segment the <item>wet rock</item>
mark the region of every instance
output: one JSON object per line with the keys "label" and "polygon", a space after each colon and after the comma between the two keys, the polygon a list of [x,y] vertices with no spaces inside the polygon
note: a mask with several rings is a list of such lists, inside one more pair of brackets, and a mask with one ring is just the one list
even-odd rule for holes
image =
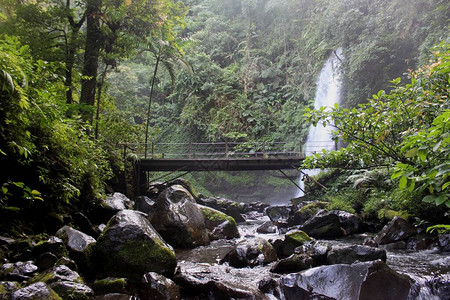
{"label": "wet rock", "polygon": [[15,242],[15,239],[3,236],[0,236],[0,246],[7,245],[11,244]]}
{"label": "wet rock", "polygon": [[60,296],[64,299],[79,300],[88,300],[93,298],[94,294],[92,289],[86,285],[81,283],[69,281],[58,281],[51,284],[50,283],[50,287]]}
{"label": "wet rock", "polygon": [[220,224],[216,227],[215,227],[210,236],[212,240],[225,239],[231,239],[240,237],[240,235],[237,227],[235,222],[232,220],[226,220],[226,221]]}
{"label": "wet rock", "polygon": [[92,287],[96,294],[104,294],[121,293],[125,293],[127,289],[127,285],[128,285],[126,278],[121,278],[109,277],[100,280],[96,280],[93,284]]}
{"label": "wet rock", "polygon": [[226,300],[237,299],[266,299],[266,297],[257,289],[239,282],[239,280],[229,280],[221,278],[214,270],[211,270],[212,266],[198,266],[186,270],[182,269],[175,275],[174,280],[180,287],[183,299],[222,299]]}
{"label": "wet rock", "polygon": [[242,209],[240,205],[237,203],[235,202],[232,204],[227,208],[225,213],[230,216],[238,223],[242,223],[246,221],[244,217],[241,213]]}
{"label": "wet rock", "polygon": [[344,232],[344,235],[348,235],[358,231],[359,228],[361,223],[361,219],[357,216],[351,213],[344,211],[336,210],[332,210],[326,213],[329,214],[333,214],[337,215],[339,219],[340,225]]}
{"label": "wet rock", "polygon": [[99,231],[95,230],[95,228],[87,216],[80,212],[77,212],[73,214],[73,219],[76,227],[81,231],[85,233],[94,237],[99,237],[97,236],[101,233]]}
{"label": "wet rock", "polygon": [[264,212],[266,208],[270,206],[270,204],[259,202],[250,202],[244,209],[244,213],[248,214],[250,212],[257,212],[262,213]]}
{"label": "wet rock", "polygon": [[133,207],[133,202],[127,197],[124,194],[116,192],[106,198],[102,204],[104,207],[116,212],[122,210],[128,209],[132,209]]}
{"label": "wet rock", "polygon": [[299,225],[301,225],[316,214],[321,210],[326,208],[329,204],[326,202],[314,202],[305,205],[299,209],[294,213],[293,217],[289,218],[288,222],[290,226]]}
{"label": "wet rock", "polygon": [[304,270],[311,268],[315,265],[314,259],[304,254],[294,254],[286,258],[280,260],[275,263],[270,270],[271,272],[276,273],[282,274],[298,272]]}
{"label": "wet rock", "polygon": [[124,210],[119,212],[109,221],[105,230],[99,237],[96,247],[96,257],[97,267],[103,270],[107,275],[111,276],[124,277],[136,280],[140,280],[142,274],[152,271],[170,276],[173,274],[176,266],[176,260],[172,247],[165,242],[142,213],[129,210]]}
{"label": "wet rock", "polygon": [[159,274],[153,272],[149,272],[143,276],[140,287],[139,291],[139,295],[141,299],[154,300],[177,300],[181,298],[180,288],[171,280]]}
{"label": "wet rock", "polygon": [[13,263],[9,263],[2,265],[0,272],[0,278],[4,279],[8,281],[15,281],[22,282],[29,279],[37,272],[38,268],[32,261],[20,262]]}
{"label": "wet rock", "polygon": [[438,238],[434,236],[427,234],[419,234],[421,235],[414,236],[408,239],[407,243],[406,248],[410,250],[415,250],[417,251],[429,249],[436,247],[438,244]]}
{"label": "wet rock", "polygon": [[50,252],[45,252],[39,256],[36,263],[39,269],[41,270],[45,270],[50,268],[54,266],[58,260],[57,256]]}
{"label": "wet rock", "polygon": [[274,295],[276,292],[277,284],[276,280],[270,277],[269,277],[262,279],[258,284],[258,286],[259,290],[263,292],[263,293],[270,294]]}
{"label": "wet rock", "polygon": [[266,222],[265,222],[256,229],[257,232],[260,233],[266,234],[275,233],[277,232],[277,227],[273,225],[272,221],[268,221]]}
{"label": "wet rock", "polygon": [[274,224],[287,224],[287,223],[291,209],[287,206],[270,206],[266,208],[265,213]]}
{"label": "wet rock", "polygon": [[0,298],[1,300],[5,300],[10,299],[11,294],[20,288],[20,284],[18,282],[12,281],[1,281],[0,284]]}
{"label": "wet rock", "polygon": [[206,227],[204,217],[201,211],[197,205],[193,197],[186,189],[179,185],[173,185],[162,192],[156,200],[156,210],[158,213],[152,218],[152,223],[155,228],[168,243],[175,247],[190,248],[209,244],[208,231]]}
{"label": "wet rock", "polygon": [[37,257],[44,253],[52,253],[58,258],[64,257],[69,255],[68,251],[62,239],[55,236],[50,236],[47,240],[39,243],[33,247],[32,251],[33,255]]}
{"label": "wet rock", "polygon": [[66,257],[63,257],[59,259],[58,260],[56,263],[57,267],[59,265],[63,265],[68,267],[70,269],[74,271],[78,271],[78,267],[76,263],[72,260]]}
{"label": "wet rock", "polygon": [[209,197],[207,198],[202,198],[198,200],[198,203],[205,206],[215,209],[232,217],[238,223],[245,222],[245,218],[242,216],[243,210],[243,206],[240,204],[234,201],[223,198],[217,197]]}
{"label": "wet rock", "polygon": [[386,262],[387,255],[385,250],[373,247],[361,245],[353,245],[351,246],[335,246],[328,252],[326,260],[328,264],[351,264],[358,261],[360,262],[377,260],[379,259]]}
{"label": "wet rock", "polygon": [[61,298],[48,286],[42,282],[38,282],[25,287],[20,289],[16,291],[11,294],[11,300],[60,300]]}
{"label": "wet rock", "polygon": [[310,257],[314,260],[314,266],[318,266],[321,265],[326,264],[326,260],[328,253],[332,248],[331,244],[323,241],[311,241],[313,242],[306,243],[296,248],[295,247],[294,253],[297,254],[302,254],[306,255]]}
{"label": "wet rock", "polygon": [[146,196],[139,196],[134,199],[135,201],[135,209],[144,213],[151,215],[155,210],[155,201],[152,200]]}
{"label": "wet rock", "polygon": [[246,219],[247,224],[250,223],[249,221],[259,220],[264,216],[263,213],[262,213],[255,211],[251,211],[247,213],[246,213],[244,218]]}
{"label": "wet rock", "polygon": [[379,246],[380,247],[389,251],[396,250],[405,250],[407,247],[407,245],[405,241],[399,241],[395,242]]}
{"label": "wet rock", "polygon": [[61,281],[67,281],[79,283],[83,284],[84,282],[80,275],[76,272],[63,265],[59,265],[39,274],[32,278],[32,282],[43,282],[49,284]]}
{"label": "wet rock", "polygon": [[356,263],[351,265],[341,264],[318,267],[301,272],[285,275],[280,279],[280,286],[284,293],[286,300],[295,299],[328,299],[351,300],[355,299],[374,300],[390,300],[407,299],[411,286],[411,279],[407,276],[399,274],[391,269],[382,261]]}
{"label": "wet rock", "polygon": [[253,267],[260,265],[265,265],[274,261],[277,260],[276,252],[272,245],[267,241],[263,239],[259,238],[246,244],[242,244],[238,245],[225,256],[220,262],[222,264],[228,262],[230,266],[237,268]]}
{"label": "wet rock", "polygon": [[90,264],[93,251],[96,241],[94,238],[86,234],[71,227],[66,225],[57,231],[56,235],[63,240],[70,254],[70,257],[74,259],[77,263],[80,269],[84,273],[88,273],[91,268]]}
{"label": "wet rock", "polygon": [[195,201],[199,200],[199,196],[192,185],[189,181],[182,178],[177,178],[168,183],[167,186],[170,187],[176,185],[181,186],[185,189],[192,195],[195,200]]}
{"label": "wet rock", "polygon": [[204,217],[206,228],[212,232],[211,237],[215,240],[224,238],[229,239],[240,237],[239,231],[235,220],[231,217],[215,209],[206,206],[198,205]]}
{"label": "wet rock", "polygon": [[275,241],[273,245],[276,250],[278,258],[284,258],[288,257],[293,254],[295,249],[303,244],[312,240],[304,231],[300,230],[293,230],[286,232],[284,240],[279,240]]}
{"label": "wet rock", "polygon": [[363,242],[363,245],[373,247],[378,247],[378,243],[372,238],[368,237],[369,238],[365,238]]}
{"label": "wet rock", "polygon": [[438,237],[438,241],[440,250],[443,252],[450,252],[450,234],[439,234]]}
{"label": "wet rock", "polygon": [[375,236],[374,240],[380,245],[387,244],[407,239],[409,237],[417,233],[416,228],[405,220],[397,216],[392,219],[388,224],[384,226],[382,230]]}
{"label": "wet rock", "polygon": [[93,246],[97,242],[94,238],[82,232],[71,227],[67,225],[63,227],[56,233],[59,238],[63,240],[70,252],[79,253],[84,255],[88,255],[88,253]]}
{"label": "wet rock", "polygon": [[344,232],[341,227],[340,219],[337,214],[327,212],[324,210],[320,210],[317,214],[306,221],[301,227],[301,229],[311,236],[315,238],[334,238],[343,236]]}

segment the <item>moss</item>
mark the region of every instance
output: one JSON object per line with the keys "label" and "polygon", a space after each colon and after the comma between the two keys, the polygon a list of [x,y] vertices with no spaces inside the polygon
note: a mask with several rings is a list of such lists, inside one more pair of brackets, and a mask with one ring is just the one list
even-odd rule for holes
{"label": "moss", "polygon": [[397,216],[402,218],[406,220],[409,220],[407,219],[411,216],[406,212],[402,211],[397,211],[389,209],[380,209],[378,213],[378,217],[381,221],[381,219],[391,220],[395,217]]}
{"label": "moss", "polygon": [[207,227],[214,227],[226,221],[229,221],[229,226],[237,226],[236,222],[235,222],[234,218],[214,209],[207,207],[203,206],[199,206],[202,213],[205,219],[205,220]]}
{"label": "moss", "polygon": [[95,281],[92,286],[92,287],[96,294],[120,293],[121,293],[126,291],[127,283],[126,278],[106,278],[104,279]]}
{"label": "moss", "polygon": [[4,285],[2,284],[0,284],[0,295],[3,295],[7,293],[7,291]]}
{"label": "moss", "polygon": [[175,254],[171,248],[167,247],[162,241],[156,240],[154,242],[150,241],[137,241],[128,241],[122,246],[118,252],[111,252],[109,258],[106,263],[105,267],[110,274],[114,276],[123,276],[128,278],[131,280],[139,280],[142,274],[148,272],[153,271],[168,276],[173,275],[176,265],[176,261]]}
{"label": "moss", "polygon": [[287,242],[289,242],[296,245],[300,245],[304,244],[304,243],[312,240],[312,239],[306,232],[299,230],[296,231],[288,232],[285,237]]}

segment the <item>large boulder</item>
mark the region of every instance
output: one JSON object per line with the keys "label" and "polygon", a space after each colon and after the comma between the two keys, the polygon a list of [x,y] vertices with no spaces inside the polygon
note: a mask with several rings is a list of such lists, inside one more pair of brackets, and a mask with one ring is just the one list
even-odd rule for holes
{"label": "large boulder", "polygon": [[314,259],[307,255],[303,254],[294,254],[278,261],[272,266],[270,271],[274,273],[278,273],[282,274],[298,272],[315,266],[315,262]]}
{"label": "large boulder", "polygon": [[206,228],[211,231],[210,239],[220,239],[222,238],[231,239],[240,237],[239,231],[235,220],[231,217],[215,209],[201,205],[198,205],[204,217],[205,221]]}
{"label": "large boulder", "polygon": [[173,280],[181,287],[182,299],[222,299],[226,300],[237,299],[267,299],[264,294],[255,287],[244,283],[240,280],[238,275],[235,277],[218,270],[215,266],[206,264],[189,264],[185,267],[181,267],[175,276]]}
{"label": "large boulder", "polygon": [[276,252],[272,245],[267,241],[263,239],[259,238],[244,244],[238,245],[227,254],[220,262],[221,264],[227,262],[228,262],[230,266],[237,268],[253,267],[261,265],[265,265],[272,262],[277,260]]}
{"label": "large boulder", "polygon": [[376,235],[374,239],[379,245],[388,244],[404,240],[413,235],[417,233],[417,229],[411,224],[405,220],[397,216],[392,219],[388,224],[384,226],[382,230]]}
{"label": "large boulder", "polygon": [[234,201],[228,199],[217,197],[203,197],[198,200],[199,204],[218,210],[232,217],[237,223],[245,222],[245,219],[242,214],[244,210],[242,205]]}
{"label": "large boulder", "polygon": [[133,203],[128,197],[121,193],[117,192],[116,192],[106,198],[103,202],[103,206],[112,210],[118,211],[128,209],[132,209],[133,207]]}
{"label": "large boulder", "polygon": [[294,230],[296,229],[286,232],[284,240],[276,240],[273,244],[279,258],[284,258],[288,257],[294,253],[295,248],[299,247],[308,242],[312,241],[312,238],[308,234],[301,230]]}
{"label": "large boulder", "polygon": [[354,214],[345,211],[337,210],[333,210],[326,212],[329,214],[334,214],[338,216],[341,227],[343,230],[344,235],[348,235],[358,231],[359,228],[361,223],[361,219],[357,216]]}
{"label": "large boulder", "polygon": [[20,261],[15,263],[7,263],[2,265],[0,271],[0,278],[9,281],[16,281],[21,282],[25,281],[29,279],[38,271],[38,267],[31,261],[22,262]]}
{"label": "large boulder", "polygon": [[173,275],[176,265],[175,255],[172,247],[165,242],[142,213],[130,210],[124,210],[117,213],[108,223],[106,228],[99,238],[96,247],[96,260],[98,267],[103,269],[106,274],[112,276],[125,277],[134,280],[139,280],[144,273],[153,271],[159,273],[169,276]]}
{"label": "large boulder", "polygon": [[277,206],[270,206],[266,208],[265,212],[269,218],[273,223],[277,225],[286,226],[289,216],[291,209],[290,207],[284,205],[281,205]]}
{"label": "large boulder", "polygon": [[84,256],[89,256],[92,247],[95,245],[96,241],[94,238],[82,232],[71,227],[66,225],[57,231],[56,236],[63,240],[66,246],[69,250],[71,254],[74,253]]}
{"label": "large boulder", "polygon": [[209,244],[208,231],[205,224],[205,220],[203,214],[190,193],[183,187],[179,185],[173,185],[164,190],[157,198],[155,206],[157,212],[152,219],[152,223],[155,228],[168,243],[175,247],[190,248]]}
{"label": "large boulder", "polygon": [[322,202],[319,201],[310,203],[304,205],[300,208],[289,218],[288,222],[290,226],[299,225],[301,225],[316,214],[321,210],[326,208],[329,204],[326,202]]}
{"label": "large boulder", "polygon": [[59,300],[61,299],[56,292],[52,290],[49,286],[42,282],[35,283],[20,289],[16,291],[11,294],[11,300]]}
{"label": "large boulder", "polygon": [[142,277],[141,283],[139,291],[139,295],[141,299],[152,300],[177,300],[181,299],[180,289],[172,280],[165,277],[159,274],[153,272],[149,272]]}
{"label": "large boulder", "polygon": [[444,252],[450,252],[450,234],[439,234],[438,237],[438,242],[440,250]]}
{"label": "large boulder", "polygon": [[3,300],[10,299],[11,293],[12,293],[17,290],[20,289],[20,285],[18,282],[12,281],[0,281],[0,299]]}
{"label": "large boulder", "polygon": [[307,299],[319,299],[352,300],[356,299],[363,300],[392,300],[407,299],[410,292],[411,284],[411,280],[408,276],[399,274],[391,269],[383,262],[379,260],[377,261],[357,263],[351,265],[345,264],[340,264],[313,268],[302,272],[285,275],[279,281],[286,300],[294,299],[298,300]]}
{"label": "large boulder", "polygon": [[386,251],[382,249],[368,246],[360,245],[354,245],[350,246],[334,246],[328,253],[326,260],[328,264],[351,264],[358,261],[360,262],[377,260],[379,259],[385,262],[387,258]]}
{"label": "large boulder", "polygon": [[90,263],[94,247],[97,241],[92,237],[82,232],[71,227],[66,225],[57,231],[56,236],[63,240],[66,246],[69,251],[70,256],[77,262],[79,266],[81,271],[86,272],[91,269]]}
{"label": "large boulder", "polygon": [[155,209],[154,210],[155,205],[155,201],[151,200],[149,197],[145,196],[139,196],[134,199],[135,205],[135,209],[144,213],[152,215],[154,213]]}
{"label": "large boulder", "polygon": [[344,235],[344,231],[341,227],[339,216],[333,213],[328,212],[324,210],[321,210],[315,215],[306,221],[300,228],[311,236],[315,238],[333,238],[340,237]]}

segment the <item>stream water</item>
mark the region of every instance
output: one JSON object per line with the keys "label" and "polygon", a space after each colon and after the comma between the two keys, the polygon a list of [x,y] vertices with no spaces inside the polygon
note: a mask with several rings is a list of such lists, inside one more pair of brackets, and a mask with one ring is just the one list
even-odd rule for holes
{"label": "stream water", "polygon": [[[241,235],[240,239],[214,241],[210,245],[186,250],[180,250],[176,252],[178,263],[181,269],[187,270],[196,277],[213,279],[225,283],[242,290],[258,292],[258,282],[269,277],[277,279],[282,276],[269,271],[273,263],[266,266],[260,266],[252,268],[244,268],[240,269],[231,267],[225,264],[221,265],[218,263],[235,245],[248,242],[257,238],[263,238],[267,240],[275,240],[284,236],[277,233],[271,234],[261,234],[256,232],[256,228],[264,222],[270,220],[265,216],[257,220],[253,220],[248,224],[239,224],[239,230]],[[412,251],[404,250],[387,250],[387,263],[389,267],[398,272],[409,276],[414,282],[407,300],[441,300],[450,299],[450,295],[443,295],[434,287],[440,283],[447,284],[450,280],[450,258],[448,254],[442,253],[437,250]],[[361,244],[368,235],[362,234],[334,240],[326,240],[333,245],[340,245]],[[261,293],[261,299],[284,299],[283,295],[276,298]]]}
{"label": "stream water", "polygon": [[[342,48],[339,48],[332,53],[324,65],[317,80],[317,87],[314,102],[314,109],[317,110],[323,107],[332,107],[336,104],[340,104],[340,98],[342,83],[340,72],[342,57]],[[336,146],[334,141],[332,140],[331,127],[318,124],[317,126],[310,125],[308,133],[307,139],[304,145],[304,155],[307,156],[323,150],[333,150]],[[299,184],[301,188],[296,196],[299,197],[304,195],[303,191],[304,183],[300,175]],[[304,170],[304,173],[310,176],[319,174],[319,170],[314,169],[312,170]]]}

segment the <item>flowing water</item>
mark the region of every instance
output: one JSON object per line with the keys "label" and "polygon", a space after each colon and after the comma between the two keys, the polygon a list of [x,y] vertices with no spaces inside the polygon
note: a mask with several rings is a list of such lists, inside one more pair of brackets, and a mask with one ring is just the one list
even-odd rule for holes
{"label": "flowing water", "polygon": [[[342,84],[340,72],[342,57],[342,48],[339,48],[333,52],[324,65],[317,80],[317,87],[314,101],[314,109],[318,110],[322,107],[332,107],[336,104],[340,104],[340,96]],[[331,132],[332,128],[329,126],[323,126],[319,124],[316,126],[311,125],[309,129],[307,139],[304,145],[304,154],[307,156],[323,150],[321,149],[330,150],[335,149],[336,145],[332,138]],[[310,176],[318,174],[320,170],[306,170],[303,172]],[[303,190],[304,184],[301,176],[300,175],[299,185]],[[299,190],[297,197],[304,196],[303,191]]]}
{"label": "flowing water", "polygon": [[[193,249],[181,250],[177,251],[178,266],[182,269],[187,270],[197,278],[205,278],[227,283],[239,289],[258,292],[258,283],[265,278],[271,277],[277,280],[280,276],[269,271],[272,265],[238,269],[225,265],[218,264],[219,260],[225,256],[235,245],[248,242],[256,238],[263,238],[267,240],[275,240],[284,236],[277,233],[271,234],[261,234],[256,232],[256,228],[262,223],[268,220],[267,215],[259,220],[253,221],[249,224],[239,224],[239,230],[242,238],[231,240],[222,240],[214,241],[210,245]],[[387,263],[389,267],[398,272],[407,275],[412,279],[413,283],[408,300],[449,300],[450,296],[446,294],[450,280],[450,259],[448,254],[440,252],[436,250],[411,251],[405,250],[387,250]],[[333,245],[345,245],[362,244],[364,239],[369,236],[365,234],[361,234],[333,240],[326,240]],[[264,293],[260,299],[266,299]],[[283,299],[283,294],[278,298]],[[278,299],[270,297],[269,299]]]}

